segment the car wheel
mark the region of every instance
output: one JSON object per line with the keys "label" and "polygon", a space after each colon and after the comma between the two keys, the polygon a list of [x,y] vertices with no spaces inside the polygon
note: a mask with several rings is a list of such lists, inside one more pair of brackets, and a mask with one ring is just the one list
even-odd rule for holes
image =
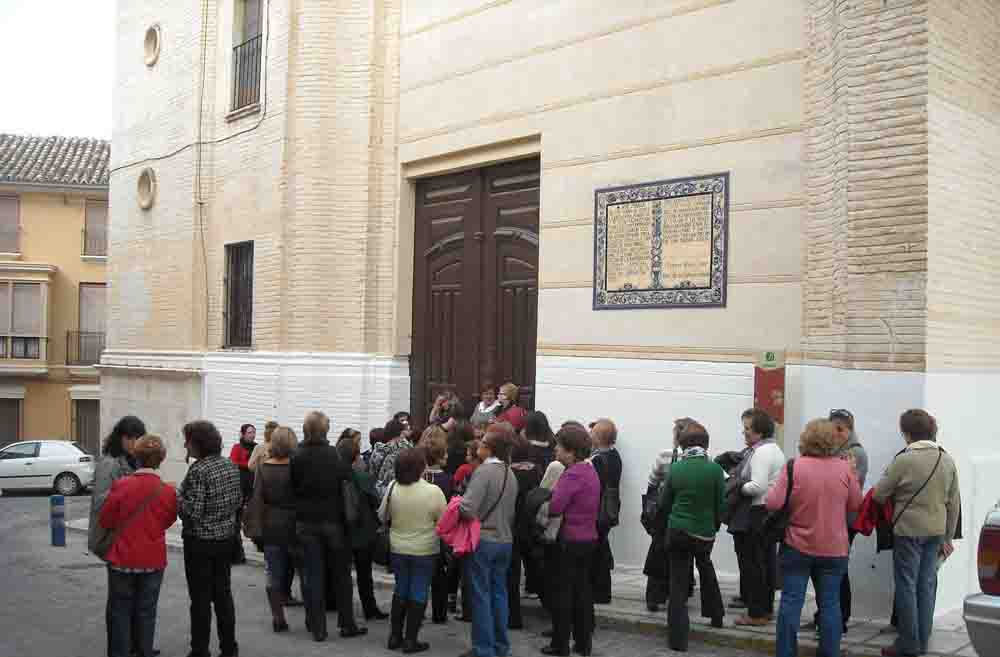
{"label": "car wheel", "polygon": [[79,480],[73,473],[62,473],[56,477],[53,487],[56,493],[65,496],[75,496],[81,489],[81,485]]}

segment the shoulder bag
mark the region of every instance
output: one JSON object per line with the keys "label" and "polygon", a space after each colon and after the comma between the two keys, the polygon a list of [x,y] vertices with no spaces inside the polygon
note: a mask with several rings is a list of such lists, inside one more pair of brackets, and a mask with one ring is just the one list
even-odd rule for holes
{"label": "shoulder bag", "polygon": [[505,464],[504,469],[504,479],[499,496],[495,502],[490,508],[488,512],[482,516],[481,522],[485,523],[486,519],[491,516],[499,505],[503,498],[506,487],[507,480],[510,472],[510,466]]}
{"label": "shoulder bag", "polygon": [[790,503],[792,490],[794,482],[794,459],[787,461],[787,484],[785,500],[781,509],[768,515],[765,519],[763,525],[763,530],[764,534],[770,541],[775,543],[784,541],[790,518]]}
{"label": "shoulder bag", "polygon": [[166,485],[161,481],[155,492],[146,497],[141,504],[129,514],[121,525],[113,529],[106,529],[98,524],[98,532],[94,548],[93,553],[103,560],[107,560],[106,556],[120,535],[147,507],[152,501],[159,497],[163,489]]}
{"label": "shoulder bag", "polygon": [[907,502],[893,519],[891,526],[893,530],[901,517],[934,477],[940,463],[942,456],[940,448],[938,448],[938,456],[930,474],[927,479]]}
{"label": "shoulder bag", "polygon": [[342,481],[341,488],[346,528],[351,529],[358,527],[361,516],[361,501],[359,492],[352,476]]}

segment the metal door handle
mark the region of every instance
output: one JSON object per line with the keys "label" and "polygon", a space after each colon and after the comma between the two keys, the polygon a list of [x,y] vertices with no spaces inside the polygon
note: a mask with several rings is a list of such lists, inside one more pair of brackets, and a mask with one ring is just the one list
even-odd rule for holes
{"label": "metal door handle", "polygon": [[24,463],[25,466],[29,466],[33,464],[33,462],[28,462]]}

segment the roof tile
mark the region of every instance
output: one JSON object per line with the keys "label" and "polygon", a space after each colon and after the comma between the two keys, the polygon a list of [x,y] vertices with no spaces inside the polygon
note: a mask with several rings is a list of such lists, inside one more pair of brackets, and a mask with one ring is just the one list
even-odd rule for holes
{"label": "roof tile", "polygon": [[0,183],[17,183],[96,187],[107,187],[109,179],[108,167],[110,152],[110,141],[88,138],[54,137],[38,137],[4,134],[0,134]]}

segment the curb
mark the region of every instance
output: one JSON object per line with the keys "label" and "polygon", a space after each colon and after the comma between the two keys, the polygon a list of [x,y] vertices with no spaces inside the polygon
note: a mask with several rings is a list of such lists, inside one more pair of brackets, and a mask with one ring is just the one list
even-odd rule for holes
{"label": "curb", "polygon": [[[729,627],[720,629],[703,627],[692,623],[689,636],[691,640],[711,646],[774,654],[777,639],[772,635],[752,632]],[[661,621],[631,616],[618,612],[606,605],[595,605],[596,626],[606,629],[647,636],[656,636],[665,642],[666,619]],[[880,657],[880,648],[841,643],[841,657]],[[536,600],[524,599],[522,603],[522,613],[531,617],[546,619],[548,615]],[[800,632],[798,654],[803,657],[818,657],[818,643],[803,637],[804,632]],[[264,557],[251,542],[245,541],[247,565],[264,568]],[[375,588],[382,590],[392,590],[393,584],[386,574],[376,572],[374,578]],[[167,547],[170,552],[183,553],[183,543],[179,536],[167,535]],[[79,520],[66,525],[68,531],[86,534],[87,528]],[[929,654],[924,657],[945,657],[941,655]]]}

